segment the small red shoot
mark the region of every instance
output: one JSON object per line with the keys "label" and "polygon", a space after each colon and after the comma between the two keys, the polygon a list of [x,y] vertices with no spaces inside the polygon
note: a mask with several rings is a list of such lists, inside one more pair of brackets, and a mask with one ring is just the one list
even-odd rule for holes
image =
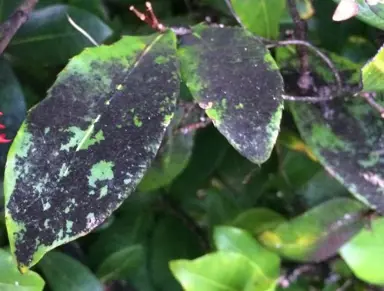
{"label": "small red shoot", "polygon": [[[8,143],[12,141],[8,139],[7,139],[5,134],[0,134],[0,144],[3,143]],[[0,129],[4,129],[6,128],[5,125],[1,124],[0,125]],[[0,112],[0,116],[4,115],[2,114],[4,113]]]}
{"label": "small red shoot", "polygon": [[153,10],[152,6],[150,2],[146,2],[145,4],[147,9],[145,14],[136,9],[133,5],[131,7],[130,5],[130,10],[142,21],[148,24],[149,26],[158,31],[163,32],[167,29],[166,28],[163,24],[159,22]]}

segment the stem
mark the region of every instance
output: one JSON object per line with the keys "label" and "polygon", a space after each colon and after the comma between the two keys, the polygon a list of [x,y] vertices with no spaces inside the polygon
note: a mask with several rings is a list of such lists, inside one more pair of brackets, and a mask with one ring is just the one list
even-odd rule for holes
{"label": "stem", "polygon": [[310,49],[320,57],[333,73],[336,82],[337,88],[337,94],[340,94],[342,90],[342,83],[340,75],[333,63],[327,56],[314,46],[308,42],[307,41],[299,40],[287,40],[283,41],[278,41],[267,44],[267,48],[270,48],[282,46],[295,45],[304,46]]}
{"label": "stem", "polygon": [[0,24],[0,56],[6,48],[13,37],[19,29],[28,19],[29,15],[37,4],[38,0],[25,0],[1,26]]}

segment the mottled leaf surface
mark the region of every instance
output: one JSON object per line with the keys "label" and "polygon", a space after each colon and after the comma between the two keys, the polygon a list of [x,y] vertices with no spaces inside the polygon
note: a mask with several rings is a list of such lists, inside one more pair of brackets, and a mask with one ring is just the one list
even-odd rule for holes
{"label": "mottled leaf surface", "polygon": [[161,35],[153,35],[145,37],[126,37],[111,46],[103,46],[86,50],[80,55],[72,59],[66,68],[61,72],[46,99],[30,111],[25,122],[19,131],[8,155],[5,177],[6,218],[11,247],[21,267],[27,267],[33,265],[50,249],[86,234],[99,225],[110,215],[135,188],[149,166],[159,147],[166,128],[172,118],[179,89],[178,68],[176,57],[176,39],[173,33],[169,32]]}
{"label": "mottled leaf surface", "polygon": [[383,45],[377,53],[362,69],[362,75],[363,89],[366,91],[384,91],[384,81],[383,83],[384,77],[384,47]]}
{"label": "mottled leaf surface", "polygon": [[254,163],[262,163],[268,159],[276,140],[280,124],[283,107],[281,97],[283,86],[283,81],[275,61],[261,42],[244,29],[231,27],[222,28],[200,25],[193,28],[193,33],[182,37],[178,54],[181,61],[182,76],[194,98],[205,111],[218,129],[239,152]]}
{"label": "mottled leaf surface", "polygon": [[[354,97],[349,99],[339,99],[321,104],[313,104],[295,103],[290,105],[297,125],[302,136],[309,145],[320,162],[331,174],[345,186],[359,199],[379,211],[384,213],[384,120],[377,111],[373,109],[361,98]],[[376,100],[384,104],[384,95],[379,95]]]}
{"label": "mottled leaf surface", "polygon": [[345,198],[337,198],[322,204],[287,222],[282,223],[272,230],[268,230],[257,236],[263,244],[286,258],[297,261],[313,261],[317,262],[322,261],[336,254],[339,248],[362,228],[364,224],[363,214],[366,209],[363,204],[351,199]]}
{"label": "mottled leaf surface", "polygon": [[370,229],[364,229],[350,241],[340,249],[340,254],[358,278],[373,284],[384,285],[384,274],[382,269],[384,258],[384,218],[380,218],[373,221]]}

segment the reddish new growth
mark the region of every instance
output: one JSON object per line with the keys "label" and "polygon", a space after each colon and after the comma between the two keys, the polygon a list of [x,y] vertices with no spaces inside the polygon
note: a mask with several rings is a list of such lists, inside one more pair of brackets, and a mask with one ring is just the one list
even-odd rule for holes
{"label": "reddish new growth", "polygon": [[[0,143],[8,143],[12,141],[8,139],[6,139],[6,135],[4,134],[0,134]],[[0,129],[4,129],[6,128],[5,125],[4,125],[0,123]],[[4,113],[0,112],[0,116],[4,115],[2,114]]]}
{"label": "reddish new growth", "polygon": [[154,29],[159,30],[157,31],[164,32],[166,29],[166,27],[158,21],[158,20],[153,11],[152,6],[150,2],[146,2],[145,4],[147,9],[146,14],[139,11],[133,6],[130,6],[130,10],[141,20],[145,22]]}

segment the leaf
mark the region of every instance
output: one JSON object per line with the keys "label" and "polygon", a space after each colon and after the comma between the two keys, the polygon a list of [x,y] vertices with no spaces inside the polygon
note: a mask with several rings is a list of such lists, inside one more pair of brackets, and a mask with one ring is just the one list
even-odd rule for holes
{"label": "leaf", "polygon": [[153,285],[162,290],[172,291],[173,290],[180,290],[169,269],[168,265],[171,260],[184,258],[187,259],[192,259],[197,257],[203,253],[200,244],[199,236],[188,228],[179,218],[167,215],[165,215],[159,218],[158,222],[154,227],[148,247],[149,254],[147,267],[151,276]]}
{"label": "leaf", "polygon": [[[238,253],[243,255],[252,262],[255,273],[253,277],[259,286],[268,286],[268,289],[275,287],[280,273],[280,260],[279,256],[271,252],[263,247],[247,232],[237,228],[226,226],[215,227],[213,238],[216,246],[219,251],[225,251]],[[256,290],[258,288],[254,286]]]}
{"label": "leaf", "polygon": [[7,53],[28,63],[38,64],[39,66],[46,65],[57,65],[67,63],[68,59],[78,54],[85,48],[90,46],[94,46],[85,36],[73,27],[67,19],[67,14],[79,26],[84,30],[98,43],[102,43],[112,34],[112,30],[96,16],[86,11],[73,7],[65,5],[54,5],[33,11],[30,15],[28,22],[22,26],[7,48]]}
{"label": "leaf", "polygon": [[[299,103],[291,104],[291,109],[302,137],[311,148],[315,155],[328,172],[333,176],[360,200],[381,212],[384,212],[384,158],[384,120],[377,111],[373,109],[361,98],[354,97],[350,99],[339,99],[324,103],[320,105]],[[384,95],[378,95],[377,101],[384,103]]]}
{"label": "leaf", "polygon": [[252,208],[241,213],[237,216],[231,224],[236,227],[241,228],[247,231],[256,236],[260,234],[265,231],[276,228],[280,224],[287,220],[280,214],[276,212],[266,208]]}
{"label": "leaf", "polygon": [[184,170],[188,163],[191,156],[194,138],[194,132],[184,134],[179,132],[175,134],[171,132],[177,127],[171,125],[168,129],[169,133],[162,146],[161,146],[156,158],[137,188],[141,191],[146,192],[152,191],[167,186]]}
{"label": "leaf", "polygon": [[[366,1],[367,0],[355,0],[358,5],[358,13],[356,17],[361,20],[370,25],[383,30],[384,28],[384,18],[381,17],[376,13],[374,11],[371,7]],[[339,4],[341,0],[332,0],[335,2]]]}
{"label": "leaf", "polygon": [[254,280],[253,278],[255,270],[252,265],[252,262],[243,255],[233,252],[215,252],[204,256],[194,260],[176,260],[170,262],[170,267],[174,275],[186,291],[225,291],[230,290],[261,291],[264,289],[257,289],[253,288]]}
{"label": "leaf", "polygon": [[306,262],[310,261],[319,262],[327,259],[335,254],[342,245],[352,237],[363,227],[364,223],[363,215],[366,210],[363,205],[354,200],[343,198],[336,198],[326,202],[287,222],[281,224],[273,230],[266,231],[259,236],[260,241],[267,247],[273,250],[284,257],[295,261]]}
{"label": "leaf", "polygon": [[42,291],[44,287],[45,283],[43,279],[36,272],[30,271],[25,274],[21,274],[18,270],[16,265],[13,260],[12,255],[4,250],[0,249],[0,289],[6,291]]}
{"label": "leaf", "polygon": [[240,28],[229,27],[223,28],[200,25],[193,28],[193,33],[182,37],[178,53],[181,63],[182,77],[194,98],[205,111],[218,129],[239,152],[253,162],[260,164],[268,159],[275,143],[279,130],[283,106],[281,98],[283,87],[283,81],[275,62],[263,44],[248,32]]}
{"label": "leaf", "polygon": [[48,254],[40,261],[39,265],[52,291],[75,291],[79,290],[86,291],[104,291],[103,287],[96,277],[92,274],[90,270],[76,260],[62,253],[54,251]]}
{"label": "leaf", "polygon": [[362,69],[362,73],[363,91],[384,91],[384,85],[382,81],[384,77],[384,46],[382,46],[378,52]]}
{"label": "leaf", "polygon": [[378,218],[380,219],[372,220],[371,229],[364,229],[357,235],[340,249],[340,254],[357,277],[362,280],[373,284],[384,285],[384,274],[382,271],[382,266],[384,258],[384,218]]}
{"label": "leaf", "polygon": [[127,279],[128,275],[134,270],[138,268],[140,264],[144,262],[144,251],[143,246],[139,245],[133,245],[125,248],[114,253],[105,259],[98,269],[96,274],[102,282],[106,282],[116,280],[122,280]]}
{"label": "leaf", "polygon": [[164,34],[141,37],[125,37],[114,45],[89,49],[73,59],[62,72],[50,90],[46,99],[30,111],[26,120],[13,142],[8,158],[5,176],[5,193],[7,226],[11,247],[21,268],[33,266],[48,251],[62,244],[73,240],[88,233],[103,222],[124,200],[135,188],[154,158],[175,109],[176,98],[179,91],[178,68],[175,54],[176,38],[172,31]]}
{"label": "leaf", "polygon": [[231,2],[234,10],[237,15],[240,19],[243,26],[251,32],[258,36],[270,39],[277,39],[279,36],[279,24],[285,8],[285,0],[232,0]]}
{"label": "leaf", "polygon": [[[1,123],[5,125],[6,129],[0,131],[6,134],[6,139],[13,139],[24,119],[26,114],[26,105],[24,95],[17,78],[14,74],[9,62],[1,58],[0,59],[0,111],[4,114],[1,118]],[[0,164],[3,168],[5,164],[7,154],[11,144],[0,144]]]}

